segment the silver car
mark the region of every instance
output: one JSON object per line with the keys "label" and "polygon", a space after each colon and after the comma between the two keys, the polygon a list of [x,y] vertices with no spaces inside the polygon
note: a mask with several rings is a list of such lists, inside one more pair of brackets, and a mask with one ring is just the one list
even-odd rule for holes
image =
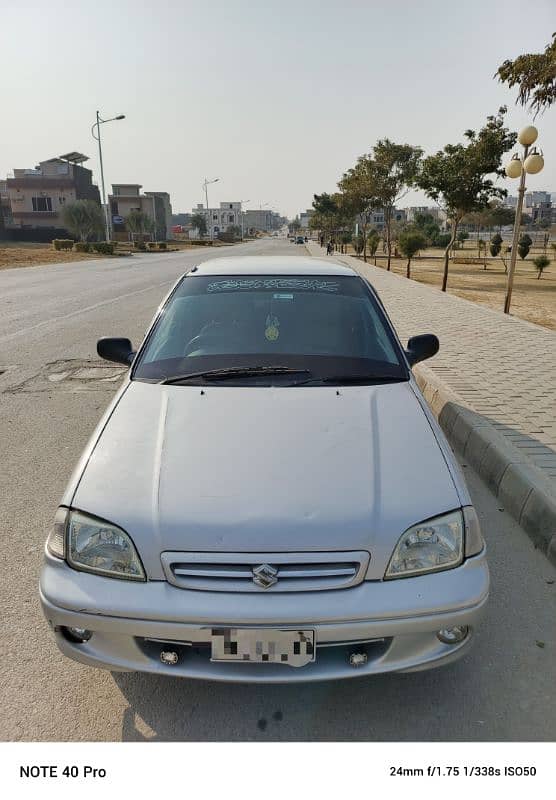
{"label": "silver car", "polygon": [[404,351],[373,288],[351,269],[333,262],[310,258],[244,257],[207,260],[180,279],[159,309],[137,353],[127,339],[100,339],[98,355],[130,367],[125,381],[95,431],[62,498],[47,544],[40,584],[41,604],[63,654],[95,667],[228,681],[281,682],[346,678],[388,672],[408,672],[446,664],[466,652],[488,599],[489,579],[483,537],[460,470],[410,371],[413,364],[437,353],[438,341],[434,335],[415,336]]}

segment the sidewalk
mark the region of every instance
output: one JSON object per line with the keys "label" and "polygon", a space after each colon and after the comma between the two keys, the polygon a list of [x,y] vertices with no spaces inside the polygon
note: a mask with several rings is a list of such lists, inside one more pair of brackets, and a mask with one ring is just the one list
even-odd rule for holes
{"label": "sidewalk", "polygon": [[[556,333],[397,275],[354,258],[335,254],[335,258],[361,272],[378,291],[404,345],[411,335],[433,332],[440,338],[440,350],[437,356],[416,368],[416,377],[452,445],[465,455],[541,549],[556,561]],[[310,242],[307,246],[312,256],[323,257],[325,250]]]}

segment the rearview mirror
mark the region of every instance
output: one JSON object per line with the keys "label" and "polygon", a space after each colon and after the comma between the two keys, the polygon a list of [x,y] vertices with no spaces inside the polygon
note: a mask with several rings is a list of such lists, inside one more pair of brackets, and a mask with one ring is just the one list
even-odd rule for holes
{"label": "rearview mirror", "polygon": [[108,337],[101,337],[97,343],[97,352],[100,357],[106,360],[124,364],[128,367],[133,360],[135,353],[132,348],[130,340],[126,338]]}
{"label": "rearview mirror", "polygon": [[424,334],[412,337],[408,340],[406,352],[406,356],[411,366],[412,366],[435,355],[439,350],[439,340],[434,334]]}

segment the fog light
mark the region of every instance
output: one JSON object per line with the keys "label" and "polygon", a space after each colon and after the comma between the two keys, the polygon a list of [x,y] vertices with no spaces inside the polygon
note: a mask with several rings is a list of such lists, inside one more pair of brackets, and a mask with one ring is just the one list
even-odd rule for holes
{"label": "fog light", "polygon": [[446,644],[457,644],[464,640],[467,636],[470,629],[465,625],[461,625],[450,628],[442,629],[437,632],[437,638],[442,642]]}
{"label": "fog light", "polygon": [[368,661],[368,657],[366,653],[362,652],[351,653],[349,660],[350,665],[355,668],[365,665]]}
{"label": "fog light", "polygon": [[161,651],[160,658],[161,662],[167,665],[175,665],[178,661],[178,653],[174,651]]}
{"label": "fog light", "polygon": [[93,632],[89,630],[84,628],[72,627],[67,627],[63,630],[65,630],[67,636],[70,640],[78,643],[82,643],[88,641],[93,636]]}

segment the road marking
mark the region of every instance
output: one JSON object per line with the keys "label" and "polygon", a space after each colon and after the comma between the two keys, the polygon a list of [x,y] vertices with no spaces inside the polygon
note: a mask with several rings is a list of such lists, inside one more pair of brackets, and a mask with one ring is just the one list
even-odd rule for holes
{"label": "road marking", "polygon": [[9,341],[19,336],[40,328],[46,325],[74,317],[89,312],[118,301],[122,299],[131,297],[148,291],[175,283],[175,279],[169,279],[169,280],[131,292],[123,294],[81,309],[60,316],[54,317],[23,329],[0,337],[0,342]]}

